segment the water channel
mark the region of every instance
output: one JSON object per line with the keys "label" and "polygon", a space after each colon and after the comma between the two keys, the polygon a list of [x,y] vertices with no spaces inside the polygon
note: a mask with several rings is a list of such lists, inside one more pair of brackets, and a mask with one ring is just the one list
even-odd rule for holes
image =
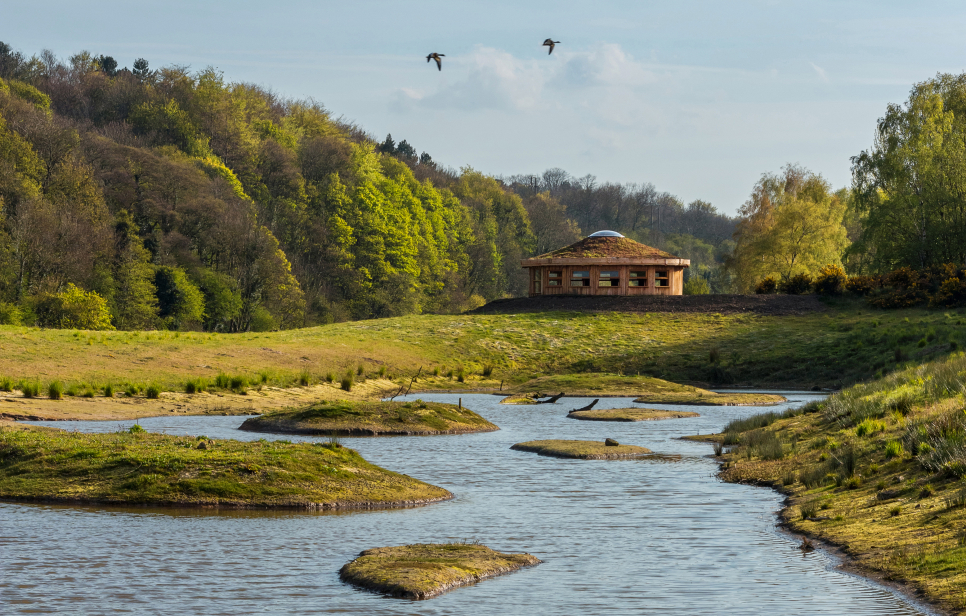
{"label": "water channel", "polygon": [[[719,431],[729,420],[761,411],[750,407],[688,407],[701,417],[629,424],[567,420],[566,411],[587,403],[573,398],[540,407],[500,405],[496,395],[463,395],[462,403],[503,428],[498,432],[459,436],[342,439],[370,461],[451,490],[456,499],[420,508],[343,513],[255,512],[52,506],[0,503],[0,613],[121,613],[449,615],[457,614],[548,615],[598,614],[727,615],[907,615],[931,613],[883,587],[835,569],[835,559],[819,551],[803,557],[794,538],[775,528],[782,497],[771,489],[720,483],[709,445],[678,440],[681,435]],[[531,552],[545,563],[420,603],[387,598],[348,587],[338,580],[338,569],[368,547],[463,540],[479,541],[497,550]],[[593,461],[561,460],[508,449],[514,443],[545,438],[602,440],[606,437],[681,456],[680,460]],[[140,420],[148,431],[248,440],[271,436],[237,431],[242,417],[176,416]],[[131,422],[52,422],[46,425],[83,431],[108,431],[127,428]],[[599,408],[635,407],[629,398],[602,399]],[[815,399],[815,394],[788,394],[787,408]],[[457,394],[421,394],[422,399],[457,402]]]}

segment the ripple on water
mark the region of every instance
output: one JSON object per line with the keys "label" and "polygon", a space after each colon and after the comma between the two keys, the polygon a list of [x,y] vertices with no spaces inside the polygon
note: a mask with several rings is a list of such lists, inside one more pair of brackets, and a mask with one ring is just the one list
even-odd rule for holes
{"label": "ripple on water", "polygon": [[[836,571],[832,558],[818,551],[803,558],[792,538],[774,528],[782,497],[772,490],[720,483],[708,444],[677,440],[680,435],[719,431],[728,420],[760,411],[751,407],[694,407],[701,417],[633,423],[576,422],[565,417],[571,403],[525,407],[500,405],[496,395],[419,395],[425,399],[462,403],[503,428],[498,432],[457,436],[341,439],[373,462],[444,487],[458,496],[451,501],[414,509],[362,512],[255,512],[41,506],[0,503],[0,599],[11,613],[101,613],[113,611],[222,614],[329,613],[370,614],[617,614],[655,612],[665,615],[775,614],[794,615],[907,615],[927,613],[868,581]],[[498,550],[531,552],[545,561],[540,566],[417,603],[389,599],[346,586],[338,580],[337,570],[362,550],[380,545],[476,539]],[[508,449],[514,443],[545,438],[607,438],[682,456],[678,459],[590,461],[547,458]],[[244,417],[181,417],[141,419],[147,430],[245,440],[273,437],[237,431]],[[131,422],[51,422],[56,427],[96,432],[126,428]],[[630,399],[601,399],[600,408],[632,407]],[[815,396],[796,393],[789,404],[801,404]],[[315,438],[282,436],[292,441]]]}

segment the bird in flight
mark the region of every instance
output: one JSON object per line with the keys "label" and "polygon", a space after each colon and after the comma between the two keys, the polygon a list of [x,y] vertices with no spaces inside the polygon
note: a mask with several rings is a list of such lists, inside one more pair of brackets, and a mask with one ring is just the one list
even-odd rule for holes
{"label": "bird in flight", "polygon": [[446,56],[445,54],[441,54],[434,52],[426,56],[427,62],[431,60],[435,60],[437,64],[439,71],[441,71],[441,58]]}
{"label": "bird in flight", "polygon": [[559,41],[554,41],[550,38],[548,38],[543,42],[542,46],[548,46],[549,48],[548,54],[549,56],[552,52],[554,48],[555,44],[559,44],[561,42]]}

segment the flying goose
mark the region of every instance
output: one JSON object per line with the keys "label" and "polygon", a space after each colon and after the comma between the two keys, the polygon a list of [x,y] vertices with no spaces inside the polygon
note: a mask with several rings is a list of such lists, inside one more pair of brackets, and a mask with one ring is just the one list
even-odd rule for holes
{"label": "flying goose", "polygon": [[427,62],[431,60],[435,60],[437,64],[439,71],[441,71],[441,58],[446,56],[445,54],[441,54],[434,52],[426,56]]}
{"label": "flying goose", "polygon": [[548,46],[549,48],[548,54],[549,56],[552,52],[554,48],[555,44],[559,44],[561,42],[559,41],[554,41],[550,38],[548,38],[543,42],[542,46]]}

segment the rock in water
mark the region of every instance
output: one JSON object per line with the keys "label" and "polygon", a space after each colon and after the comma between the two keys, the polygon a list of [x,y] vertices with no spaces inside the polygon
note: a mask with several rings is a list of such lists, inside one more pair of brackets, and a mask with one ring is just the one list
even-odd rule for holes
{"label": "rock in water", "polygon": [[608,446],[619,446],[619,442],[613,439],[609,438],[605,439],[605,445]]}

